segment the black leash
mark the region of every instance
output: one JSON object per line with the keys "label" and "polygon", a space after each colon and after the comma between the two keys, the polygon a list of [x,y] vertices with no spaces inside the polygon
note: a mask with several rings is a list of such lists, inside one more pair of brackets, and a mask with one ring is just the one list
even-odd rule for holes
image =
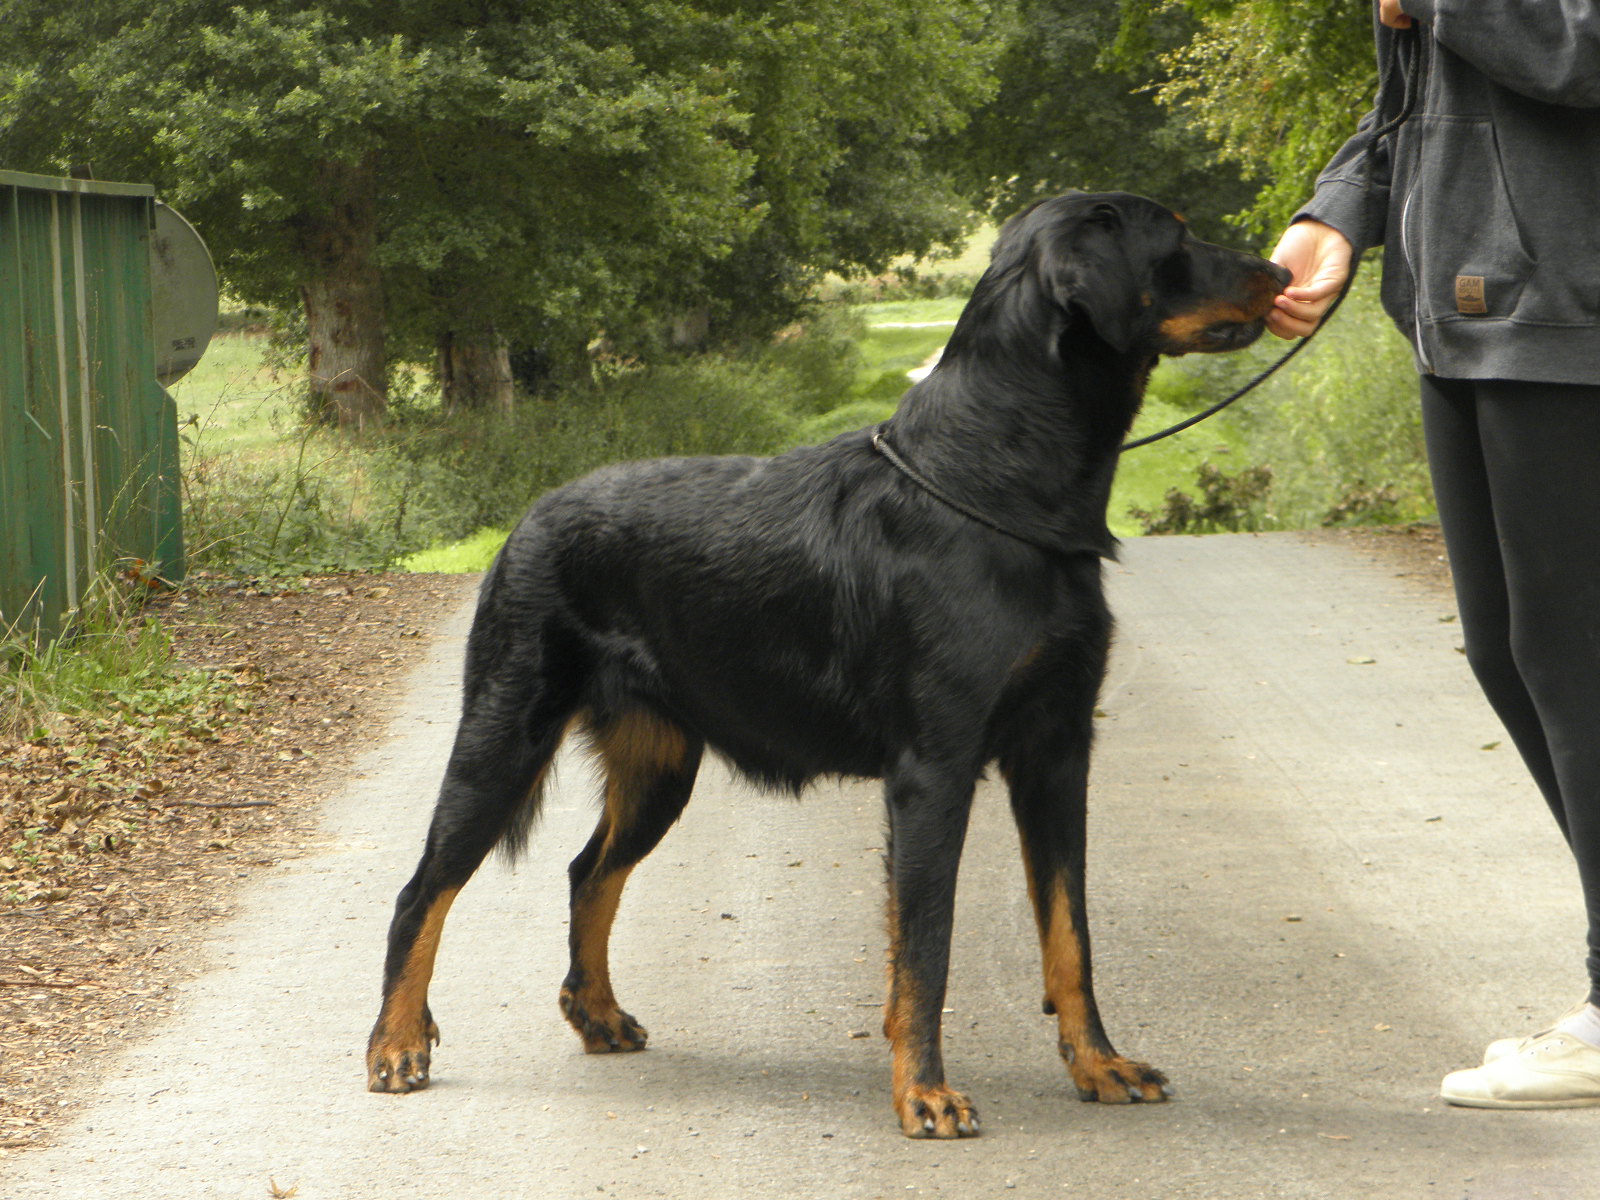
{"label": "black leash", "polygon": [[[1373,130],[1364,151],[1364,192],[1369,199],[1376,152],[1381,140],[1399,128],[1410,116],[1416,100],[1419,72],[1420,36],[1416,24],[1394,33],[1376,92],[1381,101],[1396,66],[1403,54],[1405,83],[1401,106],[1396,115]],[[1341,289],[1310,334],[1301,339],[1269,366],[1228,396],[1202,411],[1161,431],[1123,444],[1119,453],[1145,446],[1183,431],[1219,413],[1264,382],[1305,348],[1327,324],[1345,300],[1353,284],[1368,231],[1363,227],[1360,245],[1354,247],[1350,266]],[[1370,213],[1363,207],[1363,226],[1370,222]]]}
{"label": "black leash", "polygon": [[1119,449],[1118,454],[1144,446],[1177,434],[1219,413],[1262,383],[1299,353],[1323,327],[1345,298],[1353,279],[1353,269],[1341,290],[1311,333],[1301,339],[1268,367],[1221,401],[1163,430],[1123,444]]}

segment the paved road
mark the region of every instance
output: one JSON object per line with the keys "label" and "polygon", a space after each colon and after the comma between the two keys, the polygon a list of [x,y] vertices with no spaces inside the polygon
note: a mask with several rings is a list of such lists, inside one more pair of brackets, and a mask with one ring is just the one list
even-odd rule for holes
{"label": "paved road", "polygon": [[251,1199],[296,1186],[300,1200],[541,1197],[1016,1197],[1531,1200],[1600,1197],[1600,1112],[1488,1113],[1446,1108],[1435,1092],[1442,1071],[1470,1060],[1491,1036],[1532,1030],[1581,990],[1579,902],[1563,849],[1509,748],[1468,679],[1448,601],[1347,548],[1278,535],[1136,541],[1108,572],[1121,625],[1096,767],[1091,894],[1102,1005],[1118,1048],[1167,1069],[1179,1093],[1168,1105],[1107,1109],[1072,1099],[1039,1000],[1035,943],[1004,798],[985,784],[963,866],[946,1051],[953,1082],[974,1092],[986,1124],[982,1139],[933,1145],[900,1138],[887,1102],[888,1054],[876,1031],[882,974],[880,811],[872,785],[824,786],[800,804],[759,796],[709,768],[683,822],[633,878],[615,939],[618,994],[653,1032],[647,1054],[586,1058],[554,1005],[564,965],[564,865],[592,824],[591,785],[581,764],[566,764],[530,857],[514,873],[492,862],[453,910],[433,997],[444,1034],[431,1090],[402,1098],[366,1094],[362,1062],[392,898],[413,864],[451,729],[462,610],[384,740],[328,808],[323,848],[254,885],[238,918],[221,928],[175,1019],[112,1067],[95,1102],[56,1147],[4,1163],[0,1194],[11,1200],[118,1196]]}

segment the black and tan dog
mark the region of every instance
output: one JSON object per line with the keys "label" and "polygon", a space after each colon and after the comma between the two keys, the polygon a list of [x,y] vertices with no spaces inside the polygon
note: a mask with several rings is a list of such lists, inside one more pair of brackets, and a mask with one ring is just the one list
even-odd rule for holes
{"label": "black and tan dog", "polygon": [[605,469],[544,496],[517,527],[486,578],[468,644],[464,710],[418,870],[399,896],[389,939],[381,1009],[368,1049],[369,1088],[395,1093],[426,1087],[436,1027],[426,997],[442,926],[453,899],[492,848],[521,849],[539,805],[546,768],[570,727],[581,726],[605,771],[603,814],[571,870],[570,966],[559,1004],[590,1052],[643,1049],[647,1033],[619,1006],[609,981],[607,940],[626,877],[681,815],[708,746],[761,785],[797,791],[818,775],[882,777],[888,815],[889,982],[884,1024],[893,1052],[893,1105],[908,1136],[954,1137],[979,1131],[972,1101],[945,1084],[940,1040],[956,876],[976,779],[994,761],[1009,787],[1043,951],[1046,1010],[1059,1016],[1059,1047],[1080,1098],[1115,1103],[1166,1098],[1164,1076],[1113,1051],[1093,1001],[1084,892],[1086,786],[1093,711],[1111,636],[1099,562],[1113,547],[1103,519],[1119,450],[1157,356],[1240,348],[1256,338],[1287,273],[1263,260],[1195,240],[1174,214],[1139,196],[1072,194],[1039,203],[1008,223],[935,371],[909,391],[889,425],[775,457],[660,460]]}

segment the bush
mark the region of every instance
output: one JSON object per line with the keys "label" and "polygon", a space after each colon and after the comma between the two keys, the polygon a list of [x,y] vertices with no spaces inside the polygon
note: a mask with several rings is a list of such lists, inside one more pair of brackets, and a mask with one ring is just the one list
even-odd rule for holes
{"label": "bush", "polygon": [[855,306],[892,301],[938,299],[969,296],[976,284],[980,274],[921,272],[907,268],[864,280],[829,279],[819,290],[820,297],[825,303]]}
{"label": "bush", "polygon": [[[850,396],[866,363],[860,345],[867,332],[865,319],[857,309],[828,305],[806,322],[782,333],[773,342],[743,356],[744,361],[758,370],[774,372],[784,376],[784,386],[792,391],[783,405],[797,417],[828,412]],[[903,391],[906,382],[902,374],[900,384]]]}
{"label": "bush", "polygon": [[1433,511],[1412,351],[1378,305],[1378,271],[1368,269],[1360,278],[1338,313],[1310,347],[1263,388],[1239,422],[1249,443],[1248,460],[1281,464],[1274,504],[1279,523],[1289,527],[1418,519]]}
{"label": "bush", "polygon": [[458,415],[431,425],[420,425],[392,436],[369,464],[374,485],[404,513],[398,529],[405,544],[413,548],[463,538],[486,527],[507,528],[542,492],[610,462],[666,456],[774,452],[789,442],[797,425],[792,406],[804,396],[796,373],[756,362],[711,358],[655,368],[627,369],[556,401],[526,400],[507,414]]}
{"label": "bush", "polygon": [[1203,498],[1197,502],[1191,495],[1176,488],[1168,488],[1161,511],[1155,513],[1132,507],[1129,514],[1140,521],[1144,535],[1151,535],[1252,531],[1261,529],[1263,509],[1272,486],[1273,474],[1268,466],[1255,466],[1229,477],[1209,461],[1201,464],[1196,479]]}
{"label": "bush", "polygon": [[190,566],[226,574],[256,576],[331,570],[383,568],[405,549],[405,493],[379,488],[375,493],[366,480],[366,457],[358,445],[308,426],[297,432],[293,457],[255,457],[241,453],[192,454],[183,471],[184,514]]}

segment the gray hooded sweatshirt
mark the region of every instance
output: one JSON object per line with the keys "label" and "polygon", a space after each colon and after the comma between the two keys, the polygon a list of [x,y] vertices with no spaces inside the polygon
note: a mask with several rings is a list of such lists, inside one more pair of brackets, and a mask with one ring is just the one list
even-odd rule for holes
{"label": "gray hooded sweatshirt", "polygon": [[[1320,176],[1313,200],[1299,213],[1334,226],[1358,247],[1386,245],[1382,289],[1383,305],[1413,345],[1420,371],[1449,378],[1600,384],[1600,4],[1587,0],[1404,0],[1403,9],[1419,23],[1418,94],[1412,116],[1376,150],[1370,190],[1366,185],[1368,132],[1400,110],[1405,81],[1398,67],[1369,115]],[[1380,65],[1398,35],[1379,24],[1377,38]]]}

